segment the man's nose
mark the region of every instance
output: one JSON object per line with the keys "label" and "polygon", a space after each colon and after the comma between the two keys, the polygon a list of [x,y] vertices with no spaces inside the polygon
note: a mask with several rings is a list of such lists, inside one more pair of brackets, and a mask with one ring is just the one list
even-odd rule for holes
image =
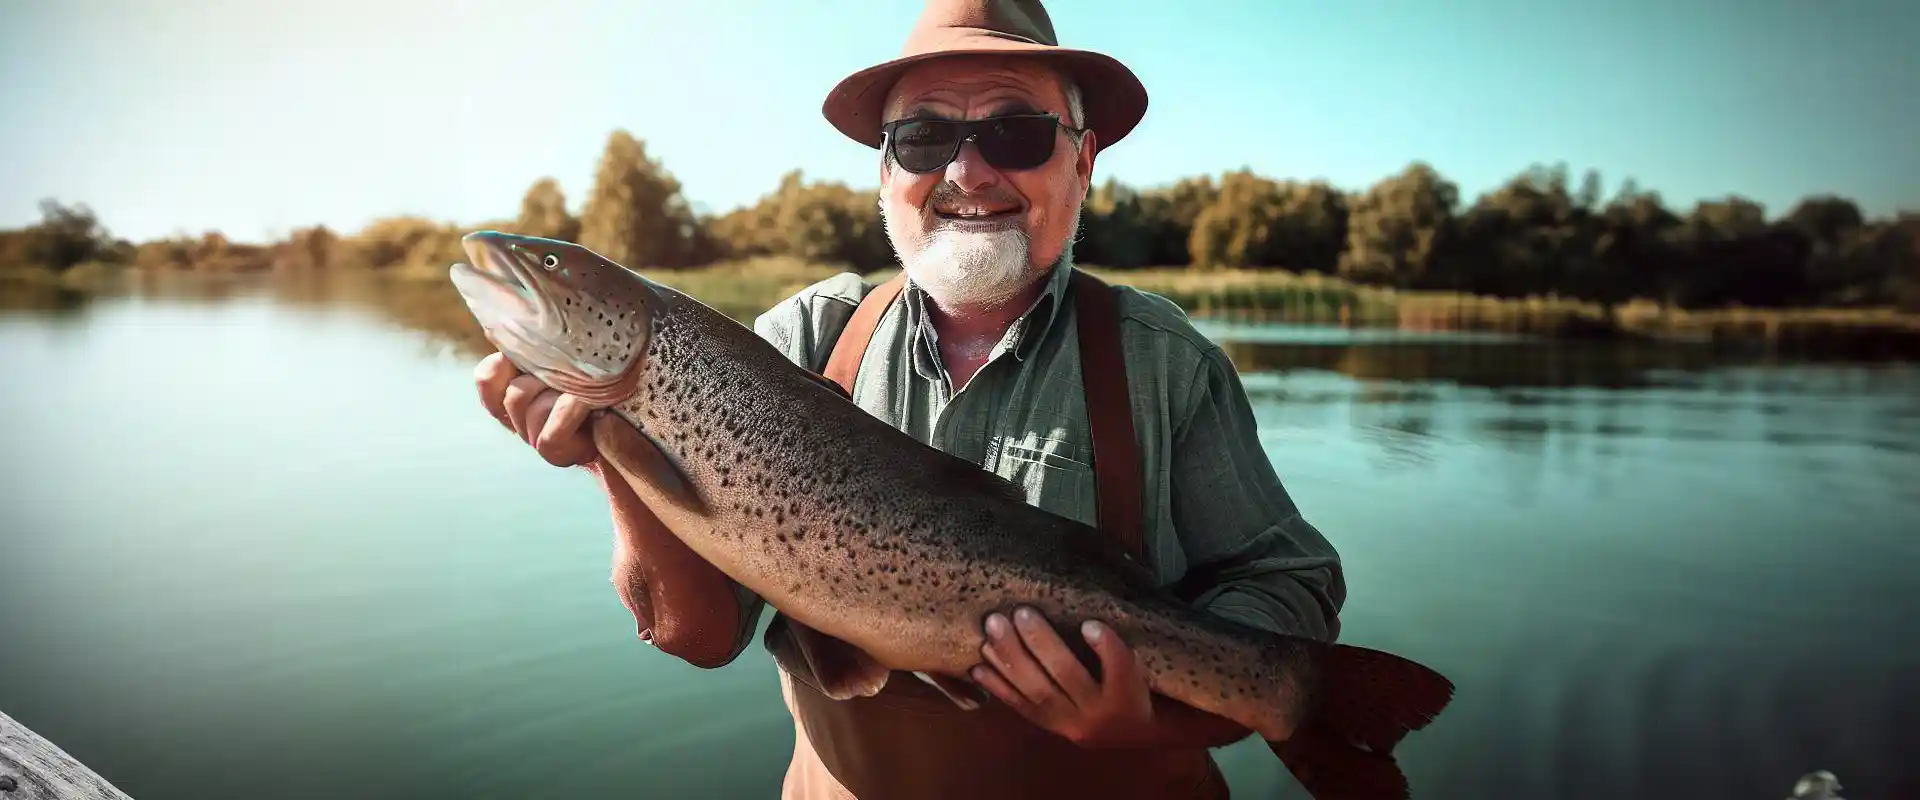
{"label": "man's nose", "polygon": [[960,149],[953,160],[947,167],[945,176],[947,180],[965,192],[972,193],[997,183],[1001,175],[981,155],[973,140],[970,139],[961,143]]}

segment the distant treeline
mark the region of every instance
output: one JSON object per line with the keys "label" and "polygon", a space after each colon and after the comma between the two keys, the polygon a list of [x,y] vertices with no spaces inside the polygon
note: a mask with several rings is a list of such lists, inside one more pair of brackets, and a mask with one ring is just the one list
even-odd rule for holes
{"label": "distant treeline", "polygon": [[[1589,171],[1574,186],[1564,166],[1532,167],[1464,206],[1456,185],[1418,161],[1362,192],[1345,192],[1324,182],[1273,179],[1242,170],[1186,179],[1165,187],[1134,188],[1108,178],[1090,197],[1075,253],[1080,263],[1118,269],[1188,265],[1193,269],[1236,268],[1336,275],[1364,284],[1504,297],[1557,296],[1613,305],[1637,298],[1683,308],[1748,307],[1898,307],[1920,311],[1920,211],[1869,220],[1850,199],[1827,195],[1807,197],[1774,219],[1756,202],[1734,195],[1675,210],[1628,179],[1607,197],[1598,174]],[[477,228],[493,228],[578,241],[630,267],[688,268],[767,255],[843,265],[860,272],[894,266],[872,191],[788,174],[754,205],[719,215],[695,214],[671,173],[626,131],[615,131],[606,145],[591,192],[575,214],[555,180],[542,178],[530,186],[516,218],[457,225],[416,217],[385,218],[350,236],[314,226],[269,244],[237,244],[216,233],[135,244],[113,238],[85,207],[44,203],[44,220],[34,227],[0,234],[0,264],[34,264],[57,270],[92,261],[168,270],[377,269],[461,261],[458,236]]]}

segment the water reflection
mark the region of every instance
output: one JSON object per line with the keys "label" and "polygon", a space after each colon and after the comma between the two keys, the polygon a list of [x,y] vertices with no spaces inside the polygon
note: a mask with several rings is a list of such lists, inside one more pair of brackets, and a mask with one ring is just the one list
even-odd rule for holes
{"label": "water reflection", "polygon": [[[1913,455],[1920,438],[1920,364],[1803,365],[1781,370],[1749,357],[1685,347],[1519,340],[1501,344],[1445,344],[1428,335],[1407,343],[1377,336],[1363,343],[1300,343],[1272,334],[1261,340],[1222,343],[1253,399],[1290,409],[1287,424],[1320,424],[1326,420],[1308,407],[1330,406],[1390,455],[1387,461],[1404,465],[1424,461],[1422,439],[1448,435],[1536,455],[1556,446],[1569,458],[1581,447],[1644,439],[1704,442],[1758,442],[1793,449],[1845,446]],[[1437,406],[1472,409],[1470,414],[1439,422],[1430,417]]]}
{"label": "water reflection", "polygon": [[[741,796],[777,792],[791,734],[769,662],[756,649],[727,670],[699,671],[644,648],[606,585],[606,503],[575,474],[541,465],[472,408],[470,359],[418,357],[386,306],[425,316],[445,286],[394,282],[388,293],[318,280],[266,297],[247,285],[97,303],[57,327],[34,315],[0,316],[0,342],[16,382],[0,395],[0,446],[22,463],[0,505],[0,609],[33,608],[35,615],[0,615],[0,703],[142,797],[335,796],[343,773],[361,798],[578,795]],[[1699,349],[1414,337],[1284,329],[1226,346],[1241,369],[1267,451],[1304,513],[1339,546],[1349,568],[1343,639],[1415,655],[1457,680],[1461,693],[1449,715],[1400,751],[1421,797],[1777,797],[1807,770],[1831,768],[1864,798],[1914,795],[1920,719],[1920,595],[1912,578],[1920,558],[1920,366],[1784,364]],[[1256,742],[1223,755],[1236,796],[1274,797],[1284,772]],[[299,355],[299,369],[250,369]]]}
{"label": "water reflection", "polygon": [[1591,498],[1597,514],[1614,516],[1645,501],[1632,493],[1650,471],[1698,492],[1678,507],[1707,521],[1721,517],[1715,503],[1752,504],[1767,492],[1800,503],[1837,504],[1823,513],[1869,530],[1890,524],[1889,507],[1848,506],[1844,498],[1868,495],[1878,504],[1910,503],[1919,495],[1920,455],[1920,364],[1761,366],[1746,358],[1673,349],[1532,341],[1450,347],[1433,341],[1302,344],[1271,338],[1229,346],[1277,462],[1287,480],[1323,481],[1359,495],[1383,482],[1420,481],[1404,490],[1424,494],[1439,491],[1423,482],[1441,481],[1447,504],[1476,504],[1520,514],[1564,507],[1570,497]]}
{"label": "water reflection", "polygon": [[87,293],[63,286],[37,283],[11,283],[0,281],[0,313],[36,313],[54,316],[78,312],[83,308],[88,298]]}
{"label": "water reflection", "polygon": [[1485,387],[1554,387],[1577,386],[1627,388],[1651,385],[1650,374],[1653,370],[1695,370],[1718,363],[1708,352],[1695,348],[1666,347],[1660,348],[1614,343],[1528,341],[1502,344],[1458,344],[1434,341],[1395,342],[1387,341],[1358,344],[1319,344],[1225,340],[1221,345],[1242,373],[1313,369],[1339,373],[1358,380],[1415,383],[1444,383]]}

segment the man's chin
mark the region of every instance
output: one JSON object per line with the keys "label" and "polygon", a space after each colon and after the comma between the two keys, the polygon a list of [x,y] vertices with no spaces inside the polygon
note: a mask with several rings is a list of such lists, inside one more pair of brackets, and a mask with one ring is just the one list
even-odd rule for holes
{"label": "man's chin", "polygon": [[915,257],[907,262],[908,275],[942,306],[988,306],[1003,302],[1021,292],[1031,278],[1025,237],[1011,230],[995,234],[967,233],[948,233],[930,236]]}

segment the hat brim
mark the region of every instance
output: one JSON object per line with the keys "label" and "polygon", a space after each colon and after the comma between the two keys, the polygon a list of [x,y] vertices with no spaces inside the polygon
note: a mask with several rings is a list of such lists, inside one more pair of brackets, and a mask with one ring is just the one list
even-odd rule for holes
{"label": "hat brim", "polygon": [[971,56],[1022,57],[1042,60],[1066,72],[1081,89],[1086,115],[1086,126],[1096,131],[1097,149],[1103,149],[1122,139],[1138,125],[1148,107],[1145,88],[1133,72],[1114,58],[1098,52],[1053,46],[1007,37],[992,31],[975,30],[939,50],[900,57],[856,72],[839,82],[827,96],[821,110],[833,126],[848,137],[877,150],[885,141],[881,129],[886,102],[893,85],[908,68],[930,61]]}

